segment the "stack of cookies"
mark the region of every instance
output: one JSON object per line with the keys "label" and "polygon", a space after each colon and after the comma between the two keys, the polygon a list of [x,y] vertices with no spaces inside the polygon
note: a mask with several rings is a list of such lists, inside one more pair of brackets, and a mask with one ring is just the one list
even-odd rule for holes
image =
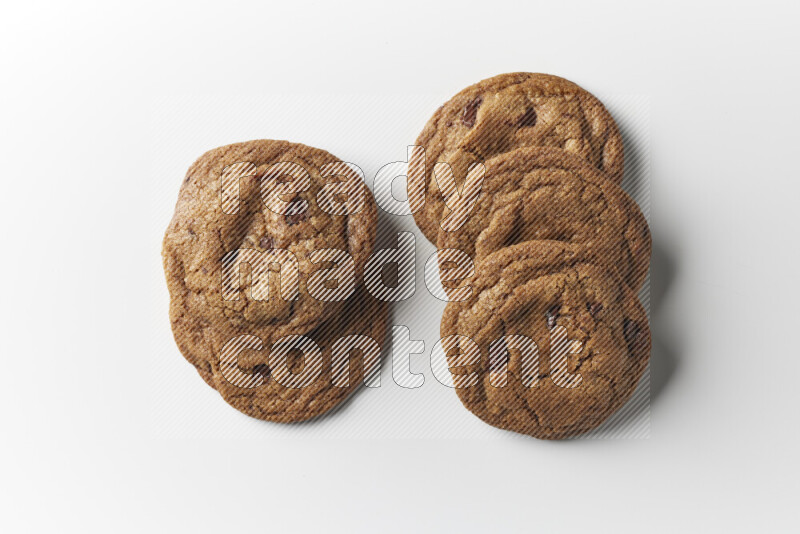
{"label": "stack of cookies", "polygon": [[[409,194],[416,223],[425,236],[438,247],[443,284],[451,299],[442,318],[441,333],[459,398],[468,409],[488,424],[541,438],[555,439],[576,435],[598,426],[629,399],[650,358],[650,333],[646,315],[637,297],[648,271],[651,249],[649,228],[638,206],[620,187],[623,174],[623,145],[617,125],[599,100],[576,84],[555,76],[527,73],[498,75],[463,90],[436,111],[415,143],[425,149],[409,161]],[[458,256],[472,261],[470,266],[449,261]],[[452,276],[453,265],[463,276]]]}
{"label": "stack of cookies", "polygon": [[170,295],[170,317],[176,342],[185,358],[194,365],[201,377],[235,408],[259,419],[283,422],[303,421],[331,410],[361,384],[366,373],[378,365],[387,324],[387,304],[371,297],[360,281],[375,240],[377,211],[374,200],[359,175],[341,161],[323,150],[283,141],[260,140],[225,146],[205,153],[189,168],[181,188],[174,215],[163,241],[163,259]]}

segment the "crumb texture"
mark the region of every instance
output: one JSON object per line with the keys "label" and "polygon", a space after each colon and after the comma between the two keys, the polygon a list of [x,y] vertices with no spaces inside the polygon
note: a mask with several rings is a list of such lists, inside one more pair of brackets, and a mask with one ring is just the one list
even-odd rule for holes
{"label": "crumb texture", "polygon": [[[598,426],[623,404],[633,392],[649,360],[650,336],[647,319],[641,304],[626,284],[611,271],[597,264],[578,247],[551,241],[535,241],[508,247],[487,257],[479,266],[473,286],[473,296],[464,302],[448,302],[441,324],[441,336],[468,336],[480,350],[480,359],[461,366],[463,349],[455,349],[446,354],[454,376],[475,377],[474,384],[455,388],[465,408],[491,425],[544,439],[561,439],[585,432]],[[524,336],[534,342],[538,351],[538,365],[531,365],[530,353],[517,345],[504,347],[507,358],[507,383],[499,388],[497,360],[490,358],[491,343],[508,336]]]}

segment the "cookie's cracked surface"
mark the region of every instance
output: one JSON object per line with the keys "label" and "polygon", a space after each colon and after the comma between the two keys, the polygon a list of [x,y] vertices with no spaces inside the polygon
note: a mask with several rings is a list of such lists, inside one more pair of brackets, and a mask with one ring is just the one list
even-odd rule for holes
{"label": "cookie's cracked surface", "polygon": [[647,222],[636,204],[622,189],[580,158],[561,150],[548,148],[522,148],[500,155],[486,162],[486,177],[473,207],[459,228],[452,231],[440,230],[437,245],[439,249],[458,249],[467,253],[477,265],[490,254],[510,245],[532,240],[554,240],[582,246],[592,258],[617,271],[634,291],[640,290],[648,271],[651,251],[651,240]]}
{"label": "cookie's cracked surface", "polygon": [[[256,372],[260,377],[260,386],[242,388],[223,374],[224,359],[220,359],[221,351],[231,339],[231,332],[223,333],[211,330],[206,333],[206,349],[214,356],[210,362],[211,381],[224,400],[239,411],[256,418],[277,422],[299,422],[324,414],[345,400],[364,383],[365,369],[375,371],[379,363],[387,327],[388,305],[372,297],[362,285],[346,303],[337,317],[332,317],[304,336],[315,343],[321,351],[320,374],[301,387],[288,386],[288,377],[279,382],[273,375],[276,364],[271,347],[265,346],[260,350],[245,351],[239,354],[237,363],[240,370],[251,375]],[[363,336],[361,348],[354,348],[344,353],[346,361],[332,357],[337,341],[349,336]],[[286,355],[286,369],[299,377],[306,367],[313,364],[307,357],[304,364],[300,353],[296,351]]]}
{"label": "cookie's cracked surface", "polygon": [[557,76],[531,73],[508,73],[484,80],[461,91],[436,111],[415,143],[425,148],[425,166],[418,157],[409,161],[409,199],[425,198],[424,206],[420,209],[413,205],[415,221],[429,241],[436,243],[443,206],[440,191],[432,172],[435,162],[448,162],[451,166],[457,183],[462,183],[469,165],[521,147],[541,146],[558,148],[582,157],[594,167],[606,173],[610,180],[620,184],[623,173],[623,151],[622,140],[614,120],[599,100],[576,84]]}
{"label": "cookie's cracked surface", "polygon": [[[356,174],[346,168],[337,168],[335,177],[321,177],[321,169],[326,165],[341,164],[340,160],[323,150],[283,141],[258,140],[221,147],[207,152],[190,167],[182,185],[173,218],[166,232],[163,245],[164,266],[171,299],[171,320],[176,327],[187,314],[216,329],[253,329],[268,343],[284,335],[304,334],[341,309],[341,302],[328,302],[316,299],[309,294],[307,284],[312,273],[330,267],[330,262],[312,263],[311,252],[324,249],[338,249],[353,257],[356,278],[360,278],[360,273],[372,250],[376,229],[376,208],[371,193]],[[299,291],[296,300],[279,295],[279,288],[288,282],[269,273],[270,295],[251,295],[257,276],[243,276],[234,301],[223,297],[223,257],[238,250],[248,250],[256,254],[268,252],[274,249],[288,250],[296,258],[299,269]],[[276,167],[280,162],[298,165],[308,173],[308,186],[305,191],[277,197],[289,206],[283,211],[271,209],[264,202],[265,184],[279,185],[297,178],[285,175],[285,166]],[[344,179],[348,181],[348,196],[359,199],[360,207],[356,214],[334,215],[320,205],[320,191],[327,185]],[[222,173],[236,164],[252,164],[245,176],[238,177],[238,197],[224,211],[221,190]],[[252,265],[240,267],[246,275]]]}
{"label": "cookie's cracked surface", "polygon": [[[382,346],[387,320],[386,304],[372,299],[358,283],[365,264],[373,248],[376,229],[376,207],[371,194],[359,176],[326,151],[283,141],[260,140],[230,145],[207,152],[191,166],[183,182],[174,214],[164,238],[162,253],[170,298],[170,317],[175,340],[182,354],[197,370],[201,377],[237,409],[254,417],[281,422],[301,421],[324,413],[340,403],[363,381],[365,356],[374,359]],[[296,258],[299,275],[299,291],[296,299],[283,298],[278,289],[285,281],[270,273],[270,295],[253,295],[257,277],[240,276],[235,301],[223,296],[223,256],[263,252],[286,250]],[[269,355],[275,342],[287,336],[305,336],[321,348],[321,374],[302,388],[282,384],[273,374]],[[309,294],[308,280],[316,271],[332,268],[335,262],[312,257],[313,252],[325,249],[344,251],[351,257],[356,292],[343,301],[322,301]],[[349,374],[346,384],[332,381],[331,356],[335,341],[349,335],[364,335],[375,339],[374,350],[348,352]],[[259,340],[260,351],[246,350],[226,369],[246,378],[245,383],[227,378],[220,357],[227,343],[242,336]],[[264,201],[282,185],[298,179],[307,180],[307,188],[276,196],[285,205],[279,210]],[[239,194],[222,195],[222,175],[236,169],[233,191]],[[296,367],[299,360],[293,351],[286,356],[286,373],[303,372]],[[244,265],[241,273],[251,276],[253,265]],[[325,282],[319,286],[329,290],[335,282]],[[342,214],[344,203],[348,203],[349,212]],[[337,368],[339,377],[346,366]]]}
{"label": "cookie's cracked surface", "polygon": [[[301,388],[289,387],[272,376],[271,346],[264,343],[259,350],[244,350],[236,355],[235,363],[238,371],[245,374],[248,387],[244,387],[223,372],[223,366],[232,362],[221,357],[227,344],[240,336],[257,335],[257,330],[227,329],[223,331],[190,316],[182,316],[172,322],[180,350],[188,360],[193,361],[199,375],[234,408],[255,418],[283,423],[304,421],[326,413],[344,401],[364,382],[365,370],[376,369],[383,349],[388,321],[388,303],[374,299],[362,285],[352,297],[345,302],[341,314],[326,321],[305,336],[321,349],[320,375]],[[374,341],[373,345],[365,338],[360,348],[356,347],[346,353],[347,364],[334,364],[333,349],[338,341],[349,336],[364,336]],[[287,358],[287,368],[296,373],[304,372],[299,353],[290,353]],[[260,376],[258,385],[253,384],[254,373]]]}
{"label": "cookie's cracked surface", "polygon": [[[479,360],[460,366],[457,349],[447,354],[455,378],[477,377],[474,385],[456,388],[463,405],[488,424],[543,439],[558,439],[582,433],[598,426],[625,402],[633,392],[649,360],[651,342],[647,318],[639,301],[617,275],[585,257],[580,248],[552,241],[534,241],[508,247],[489,256],[479,265],[471,299],[447,304],[441,326],[441,336],[461,335],[471,338],[480,350]],[[531,365],[530,353],[514,345],[509,351],[506,386],[498,387],[497,364],[489,359],[489,347],[496,339],[519,334],[535,342],[538,350],[538,365]],[[560,347],[556,358],[555,344]]]}

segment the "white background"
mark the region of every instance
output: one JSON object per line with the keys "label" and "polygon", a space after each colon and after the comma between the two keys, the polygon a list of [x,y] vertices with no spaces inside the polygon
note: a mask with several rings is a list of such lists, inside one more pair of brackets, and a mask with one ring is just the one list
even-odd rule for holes
{"label": "white background", "polygon": [[[788,2],[578,2],[541,4],[497,1],[437,7],[425,2],[312,5],[225,2],[212,7],[192,3],[16,3],[0,12],[0,129],[3,169],[2,216],[4,290],[1,298],[3,383],[0,392],[0,530],[11,532],[429,531],[502,529],[556,531],[797,531],[798,351],[794,339],[800,317],[797,230],[798,161],[798,9]],[[283,137],[324,148],[374,173],[382,164],[404,158],[406,148],[436,106],[465,86],[497,73],[519,70],[548,72],[571,78],[605,99],[637,94],[647,97],[654,256],[652,271],[653,389],[650,439],[543,442],[502,432],[471,436],[448,418],[454,433],[431,427],[457,403],[453,392],[431,388],[431,405],[415,419],[394,402],[385,434],[344,435],[263,425],[225,435],[192,433],[239,417],[184,368],[179,355],[158,341],[166,313],[153,304],[163,290],[158,275],[158,211],[174,197],[179,177],[194,157],[217,144],[260,137]],[[185,378],[165,395],[155,356],[163,352]],[[374,396],[369,390],[323,423],[353,420]],[[277,122],[267,113],[277,100],[287,106]],[[196,419],[174,430],[175,411]],[[319,110],[321,102],[335,102],[341,109]]]}

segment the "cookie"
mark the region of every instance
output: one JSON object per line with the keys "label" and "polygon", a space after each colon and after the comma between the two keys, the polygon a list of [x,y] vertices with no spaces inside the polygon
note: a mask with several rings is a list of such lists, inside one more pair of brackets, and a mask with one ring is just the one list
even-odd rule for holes
{"label": "cookie", "polygon": [[[283,141],[259,140],[225,146],[207,152],[190,167],[181,187],[175,211],[164,238],[162,253],[171,302],[170,315],[177,344],[193,365],[204,365],[210,355],[198,359],[184,349],[187,344],[198,345],[207,329],[256,332],[268,344],[285,335],[303,335],[340,312],[348,289],[351,295],[355,284],[343,288],[343,293],[329,301],[319,297],[335,283],[324,279],[332,268],[341,267],[358,279],[372,250],[375,238],[377,213],[372,195],[361,179],[350,167],[323,150]],[[318,256],[323,249],[334,249],[352,260]]]}
{"label": "cookie", "polygon": [[[339,315],[328,320],[302,337],[308,351],[304,358],[299,349],[285,350],[276,349],[276,344],[268,345],[258,335],[259,330],[241,331],[206,329],[201,347],[191,348],[207,356],[207,365],[201,373],[205,377],[210,375],[210,383],[231,406],[254,418],[283,423],[304,421],[326,413],[344,401],[364,382],[365,369],[368,375],[378,369],[388,321],[388,307],[385,302],[374,299],[362,285],[346,303]],[[338,350],[346,346],[347,340],[360,340],[361,345],[350,345],[350,350]],[[298,341],[284,347],[303,347]]]}
{"label": "cookie", "polygon": [[493,158],[485,163],[486,177],[474,205],[465,218],[454,212],[446,215],[438,239],[438,250],[458,249],[470,256],[475,264],[504,247],[531,240],[554,240],[581,246],[598,262],[617,270],[632,290],[639,291],[648,272],[651,249],[651,239],[647,222],[635,202],[619,187],[581,158],[559,149],[534,147],[518,149]]}
{"label": "cookie", "polygon": [[558,148],[582,157],[592,166],[605,173],[612,182],[621,183],[623,174],[623,143],[616,123],[600,101],[587,91],[572,82],[552,75],[528,73],[508,73],[484,80],[461,91],[435,112],[415,142],[426,150],[424,161],[416,154],[409,163],[409,195],[416,223],[430,242],[436,243],[439,222],[444,208],[439,188],[432,171],[435,163],[446,162],[451,165],[456,183],[461,184],[471,163],[486,161],[497,155],[522,147],[541,146]]}
{"label": "cookie", "polygon": [[[488,424],[543,439],[558,439],[576,435],[595,428],[626,402],[633,392],[649,360],[651,342],[648,322],[643,308],[631,290],[614,272],[585,258],[579,247],[552,241],[532,241],[508,247],[489,256],[479,265],[473,295],[468,301],[448,303],[441,322],[442,338],[452,340],[445,347],[459,398],[465,407]],[[467,336],[475,345],[460,338],[446,338],[454,335]]]}

